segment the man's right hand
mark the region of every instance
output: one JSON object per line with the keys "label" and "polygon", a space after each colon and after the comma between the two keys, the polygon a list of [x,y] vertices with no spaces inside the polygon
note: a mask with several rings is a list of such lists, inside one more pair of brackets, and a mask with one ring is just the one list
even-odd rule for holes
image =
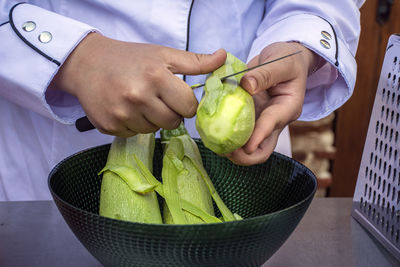
{"label": "man's right hand", "polygon": [[117,41],[103,36],[97,33],[91,33],[79,44],[67,59],[58,72],[49,88],[55,90],[62,90],[77,97],[91,123],[102,133],[124,137],[132,136],[138,133],[156,132],[159,128],[173,129],[178,126],[183,117],[189,118],[195,115],[198,103],[190,86],[173,74],[196,75],[210,73],[225,63],[226,53],[222,48],[211,55],[194,53],[157,45]]}

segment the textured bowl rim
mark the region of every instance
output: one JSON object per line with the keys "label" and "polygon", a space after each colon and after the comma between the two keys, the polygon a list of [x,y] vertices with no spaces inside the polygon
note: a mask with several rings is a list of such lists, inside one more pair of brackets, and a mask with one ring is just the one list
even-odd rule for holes
{"label": "textured bowl rim", "polygon": [[99,215],[98,213],[95,213],[84,210],[73,205],[59,197],[53,190],[51,186],[51,179],[54,173],[57,172],[61,165],[72,158],[89,151],[94,149],[111,145],[111,142],[106,144],[100,145],[88,148],[77,152],[65,158],[55,165],[52,169],[48,176],[47,184],[53,198],[54,202],[56,197],[57,200],[62,202],[65,205],[80,212],[84,213],[88,215],[95,216],[102,218],[106,220],[112,220],[117,222],[121,224],[134,225],[139,225],[149,227],[183,227],[188,228],[192,227],[197,228],[213,227],[221,225],[230,224],[236,224],[245,223],[249,221],[260,220],[266,217],[273,217],[285,212],[291,209],[293,209],[303,204],[313,198],[317,189],[317,180],[314,173],[307,167],[301,163],[296,160],[278,152],[273,151],[273,155],[293,162],[301,167],[305,170],[306,174],[310,176],[314,184],[313,190],[305,198],[298,202],[286,208],[276,211],[262,215],[252,217],[248,218],[244,218],[241,220],[218,223],[194,224],[162,224],[148,223],[134,222],[122,220],[115,219]]}

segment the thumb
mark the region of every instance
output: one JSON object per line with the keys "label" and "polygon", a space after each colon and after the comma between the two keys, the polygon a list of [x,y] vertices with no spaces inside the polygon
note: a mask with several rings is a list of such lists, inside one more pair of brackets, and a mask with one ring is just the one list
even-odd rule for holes
{"label": "thumb", "polygon": [[[252,70],[247,73],[242,77],[241,82],[241,86],[246,90],[252,95],[256,94],[280,83],[288,81],[295,78],[295,73],[292,60],[289,57],[285,60],[277,61],[272,63]],[[258,57],[250,61],[249,66],[250,67],[272,60],[280,57],[278,56],[272,57],[265,58],[262,62],[258,62]]]}
{"label": "thumb", "polygon": [[200,54],[181,50],[173,49],[167,58],[167,63],[171,72],[175,74],[182,74],[191,75],[206,74],[212,72],[225,63],[227,54],[225,50],[221,48],[212,54]]}

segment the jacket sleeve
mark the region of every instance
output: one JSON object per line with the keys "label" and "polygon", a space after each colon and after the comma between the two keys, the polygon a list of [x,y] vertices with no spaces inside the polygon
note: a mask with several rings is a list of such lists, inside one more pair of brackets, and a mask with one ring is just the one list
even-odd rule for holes
{"label": "jacket sleeve", "polygon": [[293,41],[298,42],[321,56],[323,66],[308,78],[305,100],[302,113],[299,120],[316,120],[328,115],[347,101],[353,92],[356,76],[356,66],[355,55],[358,44],[360,29],[360,16],[359,9],[365,0],[322,0],[318,1],[308,0],[270,0],[266,1],[264,18],[257,31],[257,37],[252,46],[248,60],[260,53],[262,49],[272,43]]}
{"label": "jacket sleeve", "polygon": [[0,97],[46,117],[68,124],[73,123],[76,119],[84,114],[82,109],[77,99],[66,93],[47,91],[47,87],[63,62],[84,37],[89,33],[97,30],[89,25],[70,19],[34,5],[24,3],[18,4],[12,4],[2,3],[0,9]]}

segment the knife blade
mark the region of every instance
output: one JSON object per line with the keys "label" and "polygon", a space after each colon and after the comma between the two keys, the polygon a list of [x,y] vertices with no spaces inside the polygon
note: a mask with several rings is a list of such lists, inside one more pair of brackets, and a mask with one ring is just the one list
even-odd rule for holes
{"label": "knife blade", "polygon": [[[222,81],[223,81],[229,78],[237,75],[260,67],[283,59],[300,53],[303,51],[301,50],[300,50],[293,53],[277,58],[263,63],[246,69],[232,74],[230,74],[219,79]],[[204,83],[202,84],[196,84],[191,86],[192,89],[196,89],[197,88],[202,87],[206,84]]]}
{"label": "knife blade", "polygon": [[[279,61],[288,57],[298,54],[302,52],[302,50],[300,50],[293,53],[274,59],[255,66],[246,69],[223,77],[219,80],[223,81],[229,78],[237,75],[260,67],[274,62]],[[75,125],[76,129],[80,132],[83,132],[91,130],[95,128],[92,123],[88,120],[87,115],[76,120]],[[191,86],[192,89],[194,89],[202,87],[206,84],[204,83],[202,84],[196,84]]]}

